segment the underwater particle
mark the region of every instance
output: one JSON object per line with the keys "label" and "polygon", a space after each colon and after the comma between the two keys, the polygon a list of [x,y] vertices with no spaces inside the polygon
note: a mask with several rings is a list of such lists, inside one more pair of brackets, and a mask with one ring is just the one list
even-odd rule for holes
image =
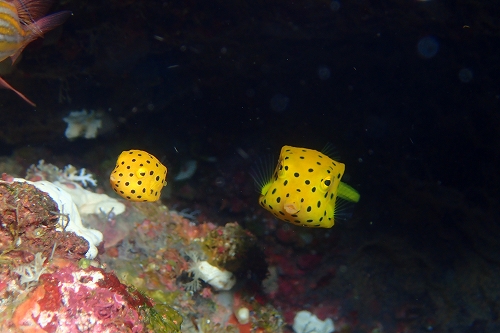
{"label": "underwater particle", "polygon": [[471,69],[467,68],[462,68],[459,72],[458,76],[461,82],[466,83],[470,82],[473,78],[473,73]]}
{"label": "underwater particle", "polygon": [[317,71],[319,79],[322,80],[327,80],[330,78],[331,74],[330,69],[326,66],[320,66]]}
{"label": "underwater particle", "polygon": [[334,0],[330,3],[330,9],[335,12],[339,10],[341,6],[340,1]]}
{"label": "underwater particle", "polygon": [[425,59],[429,59],[434,57],[437,53],[439,49],[439,43],[437,39],[435,37],[431,36],[427,36],[420,39],[417,45],[418,53]]}
{"label": "underwater particle", "polygon": [[255,97],[256,92],[255,91],[253,88],[249,88],[245,91],[245,95],[249,98],[251,98]]}
{"label": "underwater particle", "polygon": [[278,93],[271,98],[270,105],[272,110],[276,112],[280,113],[286,110],[289,104],[290,100],[290,98],[285,95]]}
{"label": "underwater particle", "polygon": [[226,183],[224,177],[220,176],[215,179],[215,185],[220,188],[223,188],[224,187]]}

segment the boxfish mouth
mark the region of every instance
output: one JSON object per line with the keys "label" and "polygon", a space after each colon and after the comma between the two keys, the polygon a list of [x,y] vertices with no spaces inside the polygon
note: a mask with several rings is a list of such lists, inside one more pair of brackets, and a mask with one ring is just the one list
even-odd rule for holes
{"label": "boxfish mouth", "polygon": [[300,209],[300,203],[293,201],[288,201],[284,203],[284,210],[289,214],[296,214]]}

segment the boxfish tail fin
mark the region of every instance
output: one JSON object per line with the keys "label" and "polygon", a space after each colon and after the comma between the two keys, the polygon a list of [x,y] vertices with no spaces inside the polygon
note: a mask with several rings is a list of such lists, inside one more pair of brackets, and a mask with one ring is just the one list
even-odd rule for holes
{"label": "boxfish tail fin", "polygon": [[34,103],[21,93],[15,89],[2,78],[0,76],[0,88],[5,88],[13,91],[14,92],[25,101],[29,104],[34,107],[36,107],[36,104]]}
{"label": "boxfish tail fin", "polygon": [[360,198],[360,195],[355,189],[348,185],[340,181],[337,192],[338,197],[351,202],[358,202]]}

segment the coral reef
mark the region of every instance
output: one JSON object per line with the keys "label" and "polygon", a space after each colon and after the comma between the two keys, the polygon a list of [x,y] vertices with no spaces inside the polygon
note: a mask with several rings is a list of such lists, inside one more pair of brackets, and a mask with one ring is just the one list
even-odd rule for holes
{"label": "coral reef", "polygon": [[[89,243],[83,238],[62,228],[59,220],[65,216],[59,210],[56,204],[48,194],[41,191],[34,186],[25,182],[14,182],[0,181],[0,260],[3,265],[15,266],[32,261],[37,253],[42,253],[46,258],[54,254],[59,257],[77,260],[83,258],[89,249]],[[66,221],[63,226],[69,222]]]}

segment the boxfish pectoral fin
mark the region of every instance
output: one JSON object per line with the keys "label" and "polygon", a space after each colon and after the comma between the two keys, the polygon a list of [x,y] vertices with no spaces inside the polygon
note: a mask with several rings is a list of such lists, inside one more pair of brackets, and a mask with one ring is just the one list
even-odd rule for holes
{"label": "boxfish pectoral fin", "polygon": [[342,182],[340,182],[337,191],[337,195],[338,197],[351,202],[358,202],[360,198],[360,195],[355,189],[348,185]]}

